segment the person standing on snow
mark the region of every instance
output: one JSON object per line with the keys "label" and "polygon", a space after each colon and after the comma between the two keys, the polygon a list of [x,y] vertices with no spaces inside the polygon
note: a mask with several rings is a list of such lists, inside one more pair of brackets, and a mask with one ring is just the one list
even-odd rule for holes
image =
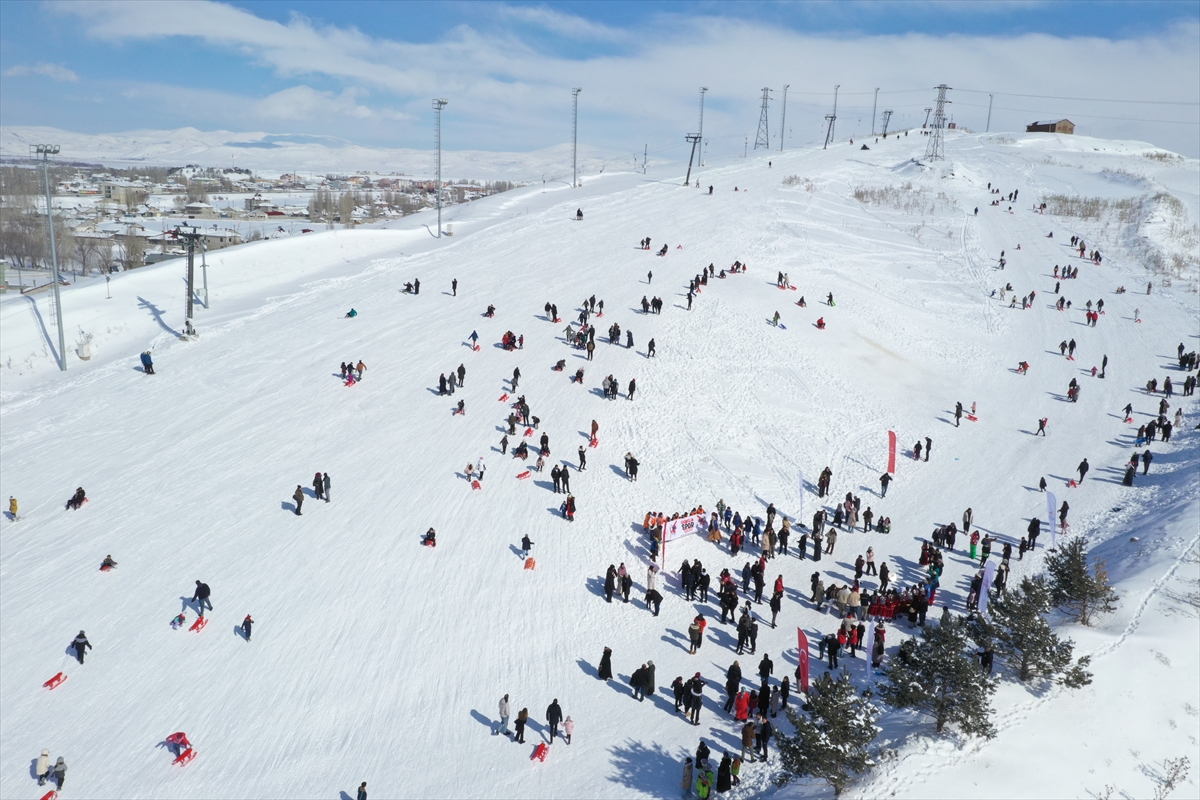
{"label": "person standing on snow", "polygon": [[1077,470],[1079,474],[1079,481],[1081,484],[1088,471],[1089,471],[1090,467],[1086,458],[1078,465]]}
{"label": "person standing on snow", "polygon": [[932,443],[930,437],[925,437],[925,456],[924,461],[928,462],[930,453],[932,448]]}
{"label": "person standing on snow", "polygon": [[293,496],[296,505],[295,512],[296,516],[303,515],[301,510],[304,497],[304,493],[301,485],[297,485],[296,490]]}
{"label": "person standing on snow", "polygon": [[44,748],[36,762],[36,773],[38,777],[38,785],[41,786],[45,784],[50,772],[50,764],[49,762],[50,750]]}
{"label": "person standing on snow", "polygon": [[203,617],[205,608],[209,610],[213,610],[210,600],[211,591],[209,586],[199,580],[195,580],[196,589],[191,600],[198,603],[199,616]]}
{"label": "person standing on snow", "polygon": [[550,743],[552,744],[558,735],[558,725],[562,722],[563,717],[561,708],[556,697],[548,707],[546,713],[547,722],[550,729]]}
{"label": "person standing on snow", "polygon": [[356,800],[367,800],[368,797],[367,792],[367,785],[365,781],[360,784],[360,786],[357,791]]}
{"label": "person standing on snow", "polygon": [[252,628],[254,621],[251,615],[247,614],[241,625],[241,629],[247,642],[251,642]]}
{"label": "person standing on snow", "polygon": [[524,733],[528,718],[529,713],[527,708],[522,708],[518,713],[515,724],[515,728],[516,736],[514,740],[515,743],[524,743]]}
{"label": "person standing on snow", "polygon": [[155,372],[152,360],[151,351],[147,350],[141,354],[140,359],[144,369],[145,374],[150,375],[156,374]]}
{"label": "person standing on snow", "polygon": [[963,414],[963,407],[961,401],[956,402],[955,417],[956,428],[960,426],[961,418]]}
{"label": "person standing on snow", "polygon": [[314,476],[313,487],[317,499],[323,499],[324,489],[324,483],[322,473],[318,472]]}
{"label": "person standing on snow", "polygon": [[78,663],[82,665],[84,662],[84,657],[86,649],[92,649],[92,646],[88,640],[84,631],[82,629],[72,643],[75,650]]}
{"label": "person standing on snow", "polygon": [[493,735],[503,734],[507,736],[511,736],[508,726],[510,715],[510,706],[509,695],[505,694],[499,702],[499,711],[500,721],[498,727],[493,731]]}
{"label": "person standing on snow", "polygon": [[67,768],[64,758],[60,756],[58,758],[54,768],[54,777],[58,785],[58,789],[61,793],[65,779],[65,775]]}
{"label": "person standing on snow", "polygon": [[330,502],[331,479],[329,473],[325,472],[322,479],[323,483],[323,491],[324,499],[326,503]]}
{"label": "person standing on snow", "polygon": [[578,471],[582,471],[586,469],[586,451],[584,446],[580,445],[578,449],[579,461]]}

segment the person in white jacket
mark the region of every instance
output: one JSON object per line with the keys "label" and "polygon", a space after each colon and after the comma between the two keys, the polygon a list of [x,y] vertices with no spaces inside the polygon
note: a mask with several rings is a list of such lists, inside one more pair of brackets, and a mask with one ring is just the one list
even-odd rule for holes
{"label": "person in white jacket", "polygon": [[648,567],[647,574],[647,584],[646,588],[647,592],[654,590],[656,590],[656,582],[659,569],[656,564],[652,564]]}
{"label": "person in white jacket", "polygon": [[38,778],[38,786],[44,785],[49,775],[50,769],[50,749],[43,749],[40,756],[37,760],[36,771]]}
{"label": "person in white jacket", "polygon": [[505,694],[499,702],[499,708],[500,722],[498,727],[495,732],[496,735],[502,733],[507,736],[512,735],[508,729],[508,725],[510,717],[510,710],[509,695]]}
{"label": "person in white jacket", "polygon": [[566,743],[570,746],[574,728],[574,723],[572,718],[568,716],[564,723],[564,728]]}

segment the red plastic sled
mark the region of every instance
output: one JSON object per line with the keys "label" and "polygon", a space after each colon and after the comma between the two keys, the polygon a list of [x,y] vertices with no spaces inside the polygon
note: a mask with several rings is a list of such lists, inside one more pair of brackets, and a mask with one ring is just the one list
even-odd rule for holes
{"label": "red plastic sled", "polygon": [[481,489],[481,483],[477,480],[471,480],[471,487],[473,490],[477,490]]}
{"label": "red plastic sled", "polygon": [[99,569],[106,572],[111,571],[112,567],[110,566],[101,566]]}
{"label": "red plastic sled", "polygon": [[189,748],[181,753],[173,762],[173,764],[182,766],[187,764],[194,759],[196,752],[195,748]]}
{"label": "red plastic sled", "polygon": [[358,381],[352,378],[344,382],[344,386],[348,386],[347,387],[355,385]]}
{"label": "red plastic sled", "polygon": [[533,431],[532,427],[527,427],[524,432],[523,436],[527,437],[532,435]]}
{"label": "red plastic sled", "polygon": [[1078,484],[1074,479],[1072,479],[1068,481],[1067,486],[1070,488],[1077,488]]}
{"label": "red plastic sled", "polygon": [[201,616],[196,621],[189,629],[191,631],[198,632],[202,630],[207,624],[207,619]]}
{"label": "red plastic sled", "polygon": [[480,346],[476,344],[471,348],[476,352],[478,352],[480,350]]}
{"label": "red plastic sled", "polygon": [[52,690],[54,689],[66,680],[67,677],[64,673],[60,672],[54,676],[43,684],[44,687]]}
{"label": "red plastic sled", "polygon": [[516,476],[518,480],[524,480],[529,478],[531,474],[531,470],[525,470]]}
{"label": "red plastic sled", "polygon": [[533,760],[538,760],[544,763],[548,750],[548,746],[543,742],[538,745],[530,759]]}
{"label": "red plastic sled", "polygon": [[525,560],[524,569],[527,570],[536,570],[536,560],[530,557]]}
{"label": "red plastic sled", "polygon": [[589,447],[594,447],[592,448],[598,447],[598,438],[596,437],[592,437],[589,443]]}
{"label": "red plastic sled", "polygon": [[509,396],[507,393],[503,393],[498,400],[500,402],[504,402],[508,400]]}
{"label": "red plastic sled", "polygon": [[969,421],[978,421],[978,419],[975,415],[967,414],[966,417]]}
{"label": "red plastic sled", "polygon": [[39,800],[55,800],[58,796],[58,792],[55,790],[51,790]]}

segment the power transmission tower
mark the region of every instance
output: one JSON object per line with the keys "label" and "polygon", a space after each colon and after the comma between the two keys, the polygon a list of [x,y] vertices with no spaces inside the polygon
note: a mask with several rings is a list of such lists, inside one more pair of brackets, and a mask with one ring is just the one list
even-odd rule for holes
{"label": "power transmission tower", "polygon": [[768,106],[770,89],[764,86],[763,91],[760,118],[756,139],[755,150],[759,149],[760,146],[769,150]]}
{"label": "power transmission tower", "polygon": [[[700,87],[700,106],[699,129],[699,136],[703,137],[704,100],[709,87]],[[703,152],[702,150],[699,164],[703,167]]]}
{"label": "power transmission tower", "polygon": [[690,181],[690,175],[697,148],[701,140],[701,136],[697,134],[689,134],[685,136],[686,141],[692,144],[691,153],[689,157],[689,164],[687,174],[685,178],[685,186],[689,185]]}
{"label": "power transmission tower", "polygon": [[883,112],[883,120],[882,135],[886,140],[888,124],[893,113],[892,109],[888,109]]}
{"label": "power transmission tower", "polygon": [[790,85],[785,84],[783,88],[783,105],[781,119],[780,150],[782,152],[784,148],[784,142],[786,130],[786,106],[787,92]]}
{"label": "power transmission tower", "polygon": [[572,186],[577,188],[577,123],[578,97],[582,89],[580,88],[572,88],[573,102],[573,177]]}
{"label": "power transmission tower", "polygon": [[436,199],[438,216],[437,225],[437,238],[441,238],[442,185],[441,170],[441,115],[443,107],[449,103],[447,99],[433,99],[433,107],[435,114],[436,162]]}
{"label": "power transmission tower", "polygon": [[877,87],[874,93],[874,98],[872,118],[872,124],[871,135],[874,136],[875,134],[875,124],[877,104],[878,94],[880,89]]}
{"label": "power transmission tower", "polygon": [[938,96],[934,113],[933,127],[930,134],[926,152],[926,159],[931,161],[944,160],[944,148],[943,133],[946,121],[945,114],[946,94],[950,88],[945,84],[941,84],[937,87]]}

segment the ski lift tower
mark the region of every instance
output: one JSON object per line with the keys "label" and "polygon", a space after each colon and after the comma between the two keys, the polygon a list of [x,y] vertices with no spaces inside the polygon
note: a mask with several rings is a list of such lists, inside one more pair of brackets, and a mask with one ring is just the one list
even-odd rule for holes
{"label": "ski lift tower", "polygon": [[756,151],[760,147],[769,150],[768,105],[770,89],[765,86],[762,90],[762,103],[755,147]]}
{"label": "ski lift tower", "polygon": [[46,193],[46,208],[53,281],[53,294],[56,324],[58,329],[60,371],[67,371],[66,361],[65,340],[61,306],[60,281],[53,221],[52,198],[52,188],[48,171],[48,158],[60,152],[60,145],[39,144],[30,146],[31,155],[42,161]]}
{"label": "ski lift tower", "polygon": [[184,332],[180,338],[186,341],[199,337],[193,326],[195,283],[194,257],[197,244],[201,243],[202,235],[195,227],[185,226],[181,228],[177,227],[173,233],[174,237],[184,241],[187,251],[186,267],[187,291]]}

